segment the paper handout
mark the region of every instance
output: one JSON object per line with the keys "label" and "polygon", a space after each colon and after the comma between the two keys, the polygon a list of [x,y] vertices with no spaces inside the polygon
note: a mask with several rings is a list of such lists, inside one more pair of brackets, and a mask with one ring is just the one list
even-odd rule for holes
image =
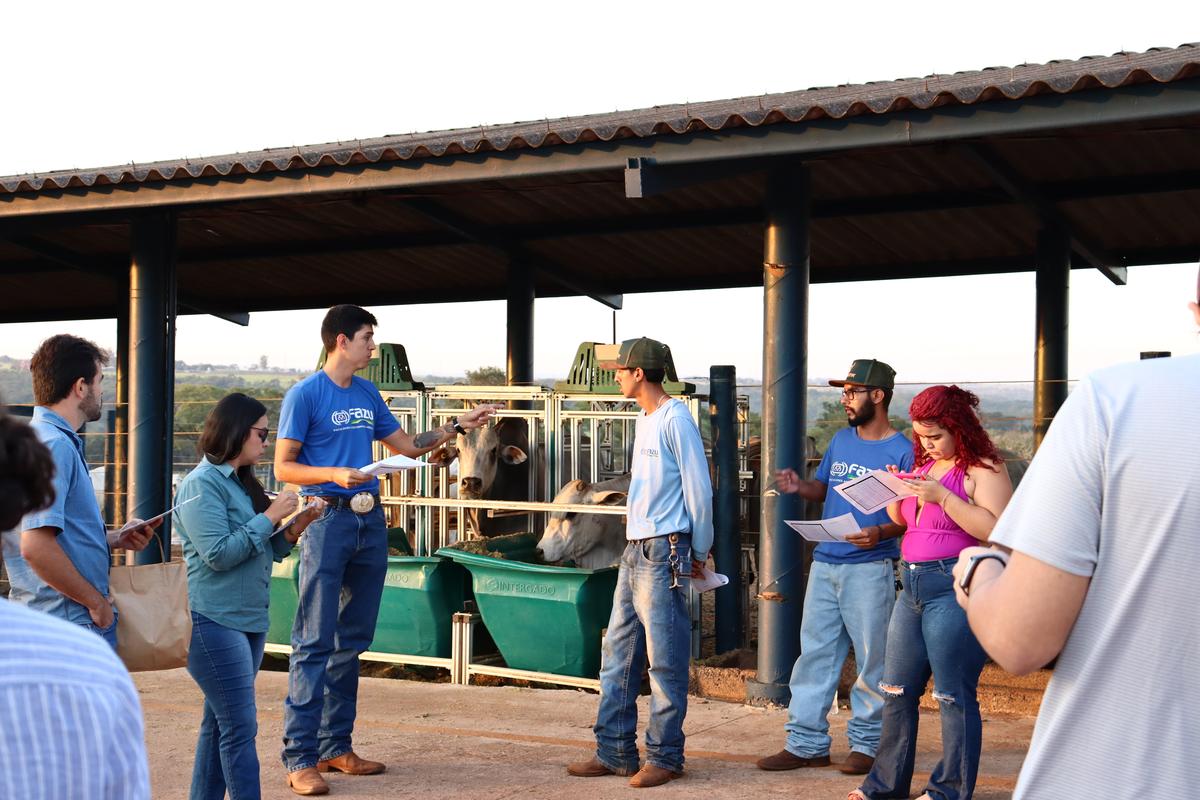
{"label": "paper handout", "polygon": [[807,540],[817,542],[845,542],[846,536],[860,531],[860,526],[851,513],[846,513],[837,517],[817,521],[795,520],[784,520],[786,524]]}
{"label": "paper handout", "polygon": [[915,492],[896,476],[885,470],[873,470],[858,478],[835,486],[835,490],[853,506],[862,513],[873,513],[906,496],[913,496]]}
{"label": "paper handout", "polygon": [[360,468],[359,471],[370,475],[377,476],[409,469],[432,466],[430,463],[405,456],[401,454],[397,454]]}
{"label": "paper handout", "polygon": [[724,586],[729,583],[729,578],[725,575],[714,572],[705,565],[702,569],[702,574],[700,578],[692,580],[692,587],[695,592],[700,593]]}
{"label": "paper handout", "polygon": [[151,525],[163,519],[184,505],[193,501],[199,499],[200,495],[196,495],[172,507],[158,515],[144,521],[142,525]]}

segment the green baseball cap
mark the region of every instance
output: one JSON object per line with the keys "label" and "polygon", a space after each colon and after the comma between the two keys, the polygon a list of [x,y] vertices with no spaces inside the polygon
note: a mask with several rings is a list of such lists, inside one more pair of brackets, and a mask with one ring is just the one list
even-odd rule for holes
{"label": "green baseball cap", "polygon": [[619,368],[630,369],[638,368],[647,369],[666,369],[670,351],[666,344],[642,336],[641,338],[625,340],[619,345],[597,345],[595,351],[599,366],[604,369],[615,369]]}
{"label": "green baseball cap", "polygon": [[847,378],[843,380],[830,380],[829,384],[838,388],[848,384],[886,389],[894,389],[895,370],[891,366],[881,361],[873,359],[858,359],[851,364]]}

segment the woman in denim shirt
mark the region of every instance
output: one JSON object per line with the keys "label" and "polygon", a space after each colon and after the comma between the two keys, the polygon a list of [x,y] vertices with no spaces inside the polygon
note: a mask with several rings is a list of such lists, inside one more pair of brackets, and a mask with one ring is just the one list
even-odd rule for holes
{"label": "woman in denim shirt", "polygon": [[280,529],[280,523],[298,507],[298,496],[284,491],[272,503],[252,471],[266,449],[269,430],[265,407],[257,400],[236,392],[221,399],[207,418],[198,445],[203,459],[181,484],[176,497],[177,504],[198,498],[179,509],[176,520],[188,569],[189,601],[194,625],[187,669],[205,693],[204,712],[199,734],[190,793],[191,800],[220,800],[227,792],[231,800],[260,797],[259,766],[255,743],[257,727],[254,681],[262,657],[268,628],[269,582],[272,562],[286,557],[306,526],[320,513],[319,502]]}

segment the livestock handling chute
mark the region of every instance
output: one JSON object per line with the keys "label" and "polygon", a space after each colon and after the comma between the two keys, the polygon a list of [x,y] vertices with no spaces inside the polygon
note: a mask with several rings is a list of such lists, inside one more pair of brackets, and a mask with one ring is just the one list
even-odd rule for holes
{"label": "livestock handling chute", "polygon": [[[426,459],[439,466],[394,473],[381,479],[381,496],[390,529],[388,571],[375,641],[363,659],[449,668],[453,682],[468,684],[477,673],[597,689],[602,632],[610,616],[623,528],[625,478],[631,466],[636,403],[619,395],[612,372],[597,368],[593,343],[581,344],[567,379],[550,391],[540,386],[422,386],[412,381],[402,346],[380,344],[380,360],[389,361],[390,375],[375,362],[362,373],[380,386],[382,396],[407,431],[428,430],[482,401],[504,404],[491,425],[462,437]],[[267,650],[286,653],[295,606],[296,567],[291,556],[275,568],[272,581],[272,624]],[[590,553],[572,552],[564,563],[544,563],[537,547],[545,532],[563,533],[567,516],[575,524],[588,520],[588,541],[597,543]],[[702,400],[692,384],[679,382],[671,364],[664,389],[685,403],[699,426]],[[700,656],[700,597],[689,592],[693,631],[693,657]],[[616,537],[616,554],[600,550]],[[745,444],[745,425],[739,425],[739,439]],[[567,551],[557,546],[553,554],[562,559]],[[590,557],[603,563],[579,566]],[[489,638],[500,652],[488,653]],[[479,636],[480,623],[491,637]]]}

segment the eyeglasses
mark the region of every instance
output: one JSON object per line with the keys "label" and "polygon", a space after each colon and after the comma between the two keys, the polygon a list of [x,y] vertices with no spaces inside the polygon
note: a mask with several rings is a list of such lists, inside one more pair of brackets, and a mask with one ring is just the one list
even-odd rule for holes
{"label": "eyeglasses", "polygon": [[269,428],[265,427],[261,428],[253,426],[250,426],[250,430],[256,431],[260,439],[263,443],[267,443],[269,432]]}
{"label": "eyeglasses", "polygon": [[844,387],[840,395],[845,398],[851,398],[857,394],[870,392],[872,388],[864,387]]}

